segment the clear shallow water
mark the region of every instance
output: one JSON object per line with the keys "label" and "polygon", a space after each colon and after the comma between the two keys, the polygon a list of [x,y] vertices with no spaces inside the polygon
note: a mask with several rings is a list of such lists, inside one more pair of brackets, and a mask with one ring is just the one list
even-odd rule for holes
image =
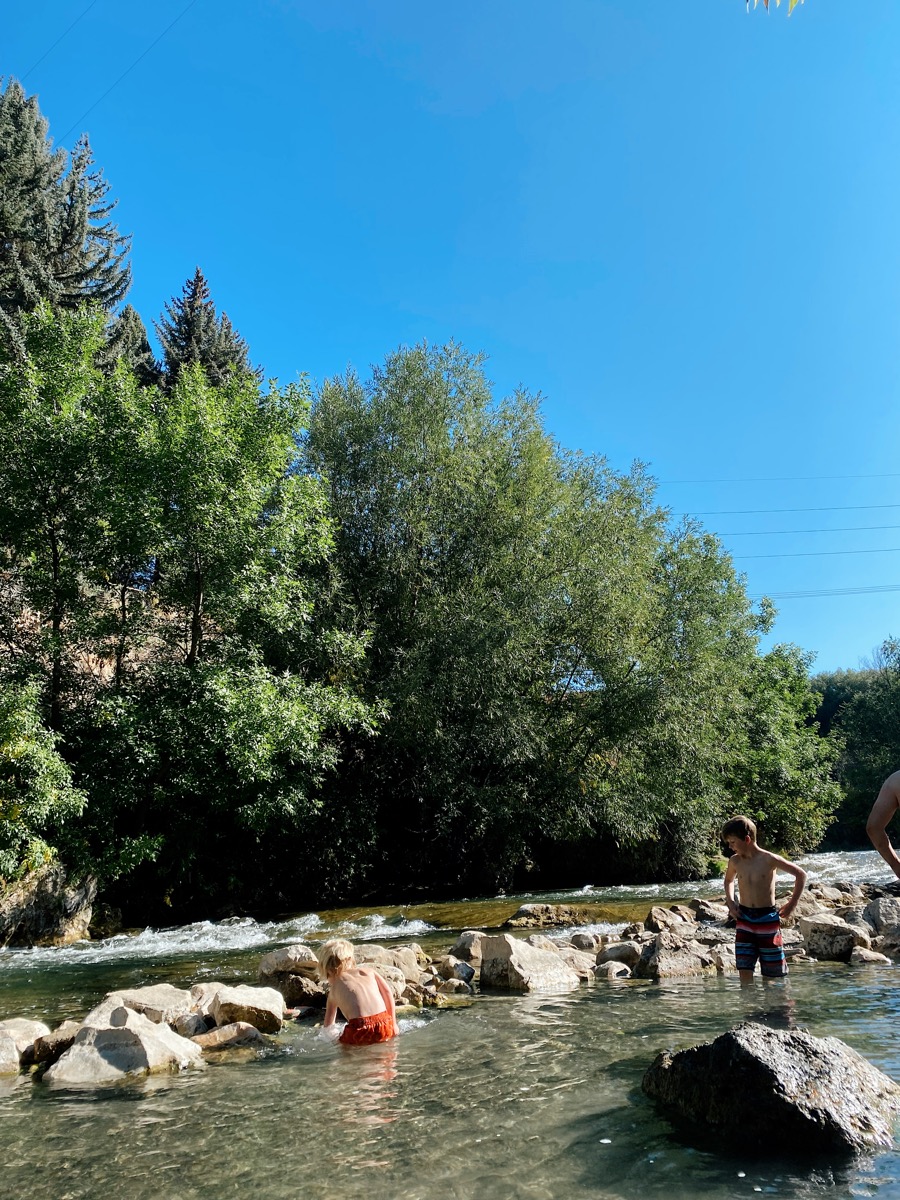
{"label": "clear shallow water", "polygon": [[[900,967],[853,969],[825,964],[794,967],[788,986],[742,992],[733,979],[688,980],[669,985],[600,983],[560,997],[484,996],[467,1009],[430,1012],[403,1022],[402,1037],[391,1046],[345,1050],[328,1043],[310,1026],[292,1026],[262,1059],[211,1065],[206,1071],[77,1093],[33,1084],[28,1078],[0,1084],[0,1197],[84,1200],[115,1193],[128,1200],[188,1200],[224,1197],[364,1197],[374,1189],[400,1200],[434,1196],[496,1200],[569,1200],[642,1197],[865,1196],[900,1198],[900,1156],[895,1151],[842,1165],[786,1160],[766,1163],[684,1144],[639,1089],[643,1072],[658,1050],[711,1038],[744,1018],[804,1026],[817,1036],[839,1035],[893,1077],[900,1079]],[[80,1013],[111,987],[165,980],[184,986],[201,977],[252,981],[260,954],[268,945],[298,938],[290,922],[266,927],[242,921],[189,927],[86,948],[0,954],[0,1016],[33,1015],[55,1020]],[[381,912],[367,925],[438,946],[450,945],[446,929],[415,935],[388,922],[411,918]],[[346,914],[318,914],[319,925],[301,935],[316,940],[349,919]],[[860,878],[869,856],[842,856],[843,878]],[[620,889],[616,902],[646,905],[645,889]],[[814,869],[838,867],[821,856]],[[431,909],[436,925],[442,905]]]}

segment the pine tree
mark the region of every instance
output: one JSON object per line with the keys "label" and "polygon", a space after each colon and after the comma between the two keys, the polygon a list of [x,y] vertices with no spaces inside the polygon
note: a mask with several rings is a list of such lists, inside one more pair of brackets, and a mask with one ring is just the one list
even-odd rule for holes
{"label": "pine tree", "polygon": [[165,387],[173,387],[184,367],[196,364],[201,365],[210,383],[219,387],[232,373],[254,373],[249,361],[247,343],[235,330],[226,314],[219,317],[210,295],[209,285],[198,266],[192,278],[186,281],[180,297],[175,297],[166,305],[164,315],[154,324],[164,352]]}
{"label": "pine tree", "polygon": [[8,330],[15,330],[17,314],[33,309],[41,299],[58,308],[75,308],[88,301],[111,311],[124,296],[131,281],[127,261],[131,238],[121,235],[110,217],[116,202],[109,198],[109,186],[94,164],[87,137],[80,138],[70,156],[64,149],[53,150],[46,120],[41,114],[35,97],[27,97],[21,85],[13,79],[0,94],[0,317]]}
{"label": "pine tree", "polygon": [[139,314],[131,305],[126,305],[122,312],[111,321],[107,330],[107,339],[102,365],[106,369],[111,369],[121,358],[127,363],[142,386],[152,386],[161,383],[162,369],[152,351],[145,326]]}

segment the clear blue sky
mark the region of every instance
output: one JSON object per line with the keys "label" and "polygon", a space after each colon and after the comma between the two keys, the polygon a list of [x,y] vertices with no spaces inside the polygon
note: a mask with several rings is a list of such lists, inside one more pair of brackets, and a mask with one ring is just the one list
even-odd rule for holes
{"label": "clear blue sky", "polygon": [[388,0],[161,0],[152,6],[101,0],[45,0],[9,6],[0,43],[0,73],[24,78],[63,145],[84,129],[119,201],[119,227],[134,234],[132,301],[149,325],[198,263],[259,364],[285,381],[304,370],[317,380],[353,365],[362,371],[398,344],[453,339],[486,352],[499,391],[522,384],[543,394],[546,423],[563,445],[604,454],[617,469],[643,459],[660,481],[660,499],[676,512],[698,512],[734,556],[752,595],[895,586],[897,591],[781,598],[775,637],[817,652],[816,668],[856,667],[887,635],[900,635],[900,354],[900,2],[891,0],[809,0],[788,19],[785,8],[746,13],[743,0],[458,0],[454,5]]}

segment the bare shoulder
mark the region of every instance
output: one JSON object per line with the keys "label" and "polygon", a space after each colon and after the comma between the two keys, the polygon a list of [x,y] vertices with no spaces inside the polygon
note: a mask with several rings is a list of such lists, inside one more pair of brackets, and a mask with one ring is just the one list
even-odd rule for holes
{"label": "bare shoulder", "polygon": [[795,874],[806,874],[803,868],[781,856],[769,851],[764,851],[767,861],[767,865],[770,865],[773,870],[783,870]]}

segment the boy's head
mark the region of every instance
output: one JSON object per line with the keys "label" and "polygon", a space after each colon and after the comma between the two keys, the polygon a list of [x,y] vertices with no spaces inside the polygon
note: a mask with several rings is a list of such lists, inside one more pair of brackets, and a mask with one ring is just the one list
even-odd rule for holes
{"label": "boy's head", "polygon": [[757,839],[757,828],[755,823],[746,816],[738,815],[726,822],[722,830],[722,838],[732,849],[736,849],[731,840],[741,843],[746,843],[747,839],[755,846]]}
{"label": "boy's head", "polygon": [[326,978],[339,974],[346,969],[355,966],[354,948],[349,942],[343,939],[333,939],[326,942],[318,949],[317,956],[321,972]]}

